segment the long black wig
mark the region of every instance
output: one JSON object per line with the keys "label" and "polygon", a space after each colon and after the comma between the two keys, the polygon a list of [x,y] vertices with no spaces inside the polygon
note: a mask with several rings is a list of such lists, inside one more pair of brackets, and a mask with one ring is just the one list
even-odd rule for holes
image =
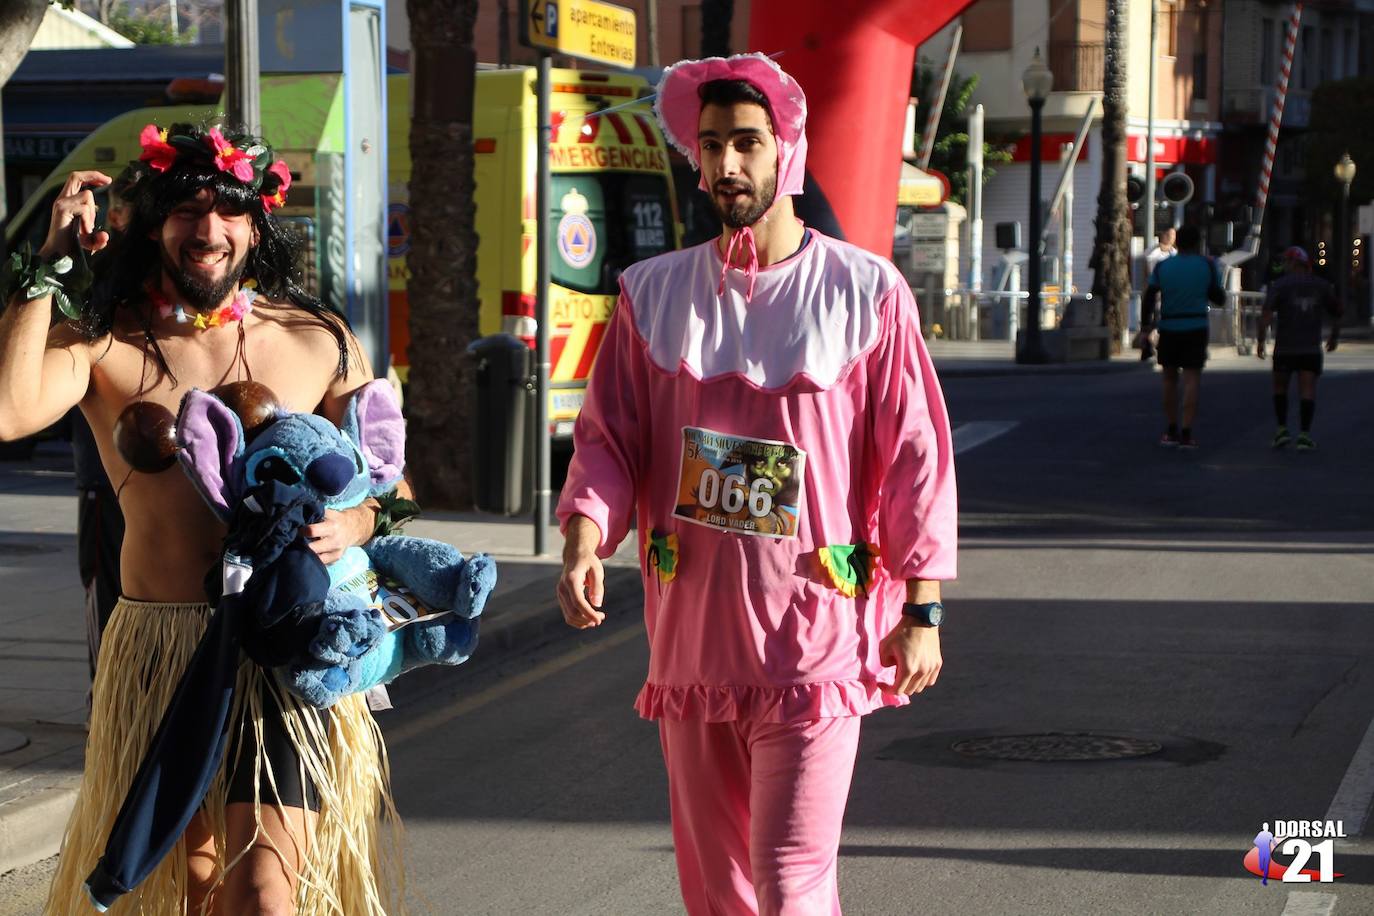
{"label": "long black wig", "polygon": [[[111,332],[120,313],[134,316],[153,350],[160,369],[176,383],[152,331],[147,285],[157,282],[162,265],[159,229],[177,206],[208,189],[217,205],[250,215],[259,239],[247,256],[242,279],[256,280],[258,292],[272,301],[293,303],[333,334],[339,349],[337,378],[348,375],[349,328],[346,316],[309,293],[302,285],[300,262],[301,247],[297,236],[266,210],[258,189],[198,158],[183,156],[170,168],[161,172],[143,167],[132,189],[125,194],[133,210],[127,230],[98,258],[95,283],[86,315],[77,326],[92,341]],[[225,133],[234,142],[244,135]]]}

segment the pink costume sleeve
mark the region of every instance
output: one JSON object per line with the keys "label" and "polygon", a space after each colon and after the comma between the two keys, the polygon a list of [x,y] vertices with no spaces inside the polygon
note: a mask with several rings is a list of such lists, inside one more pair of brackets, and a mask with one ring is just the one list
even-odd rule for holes
{"label": "pink costume sleeve", "polygon": [[879,540],[883,565],[894,580],[925,579],[953,579],[956,575],[957,503],[951,431],[939,382],[921,334],[916,304],[905,282],[895,285],[885,309],[891,326],[870,363],[870,420],[873,432],[870,471],[882,476],[879,504]]}
{"label": "pink costume sleeve", "polygon": [[598,556],[609,557],[628,533],[635,510],[635,484],[640,471],[641,434],[639,398],[647,394],[646,359],[634,329],[632,312],[627,296],[622,292],[593,366],[585,401],[574,426],[574,454],[556,512],[564,533],[572,515],[584,515],[596,524],[601,534]]}

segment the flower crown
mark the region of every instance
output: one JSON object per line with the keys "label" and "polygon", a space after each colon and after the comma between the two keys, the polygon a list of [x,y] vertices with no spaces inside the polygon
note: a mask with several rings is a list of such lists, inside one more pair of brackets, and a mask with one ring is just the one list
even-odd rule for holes
{"label": "flower crown", "polygon": [[245,135],[227,136],[217,127],[204,128],[185,123],[178,123],[162,130],[154,124],[147,125],[140,134],[142,150],[139,160],[156,172],[165,172],[182,160],[210,164],[222,172],[226,172],[259,193],[266,213],[284,205],[291,180],[289,167],[264,141]]}

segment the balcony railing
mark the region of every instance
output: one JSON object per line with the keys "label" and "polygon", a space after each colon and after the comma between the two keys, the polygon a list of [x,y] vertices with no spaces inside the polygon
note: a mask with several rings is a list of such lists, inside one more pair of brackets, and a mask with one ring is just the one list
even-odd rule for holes
{"label": "balcony railing", "polygon": [[1054,89],[1066,91],[1102,91],[1104,75],[1104,42],[1089,43],[1053,41],[1049,45],[1049,67],[1054,75]]}

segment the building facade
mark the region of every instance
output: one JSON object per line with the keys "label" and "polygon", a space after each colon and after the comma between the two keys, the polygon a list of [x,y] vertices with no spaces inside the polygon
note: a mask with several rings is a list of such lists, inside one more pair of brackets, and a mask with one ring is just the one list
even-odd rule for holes
{"label": "building facade", "polygon": [[[1048,203],[1062,169],[1061,152],[1071,142],[1091,106],[1094,113],[1072,177],[1072,218],[1067,228],[1059,216],[1050,221],[1046,236],[1047,286],[1086,291],[1093,280],[1087,265],[1092,246],[1102,163],[1100,102],[1105,58],[1107,0],[975,0],[958,22],[964,29],[955,71],[980,79],[971,104],[984,105],[986,140],[1012,149],[1013,161],[999,166],[984,189],[983,287],[996,287],[1004,259],[992,227],[998,222],[1020,222],[1026,239],[1030,175],[1030,111],[1021,86],[1022,76],[1037,50],[1054,75],[1054,89],[1043,108],[1042,189]],[[1172,172],[1183,172],[1194,182],[1194,195],[1186,206],[1159,215],[1164,222],[1201,216],[1216,199],[1220,132],[1223,21],[1218,0],[1159,0],[1155,70],[1155,161],[1157,180]],[[1148,127],[1151,2],[1125,3],[1128,155],[1131,173],[1143,178]],[[953,24],[920,49],[920,56],[935,67],[944,63],[954,28]],[[1066,246],[1074,252],[1067,276],[1061,274]]]}

